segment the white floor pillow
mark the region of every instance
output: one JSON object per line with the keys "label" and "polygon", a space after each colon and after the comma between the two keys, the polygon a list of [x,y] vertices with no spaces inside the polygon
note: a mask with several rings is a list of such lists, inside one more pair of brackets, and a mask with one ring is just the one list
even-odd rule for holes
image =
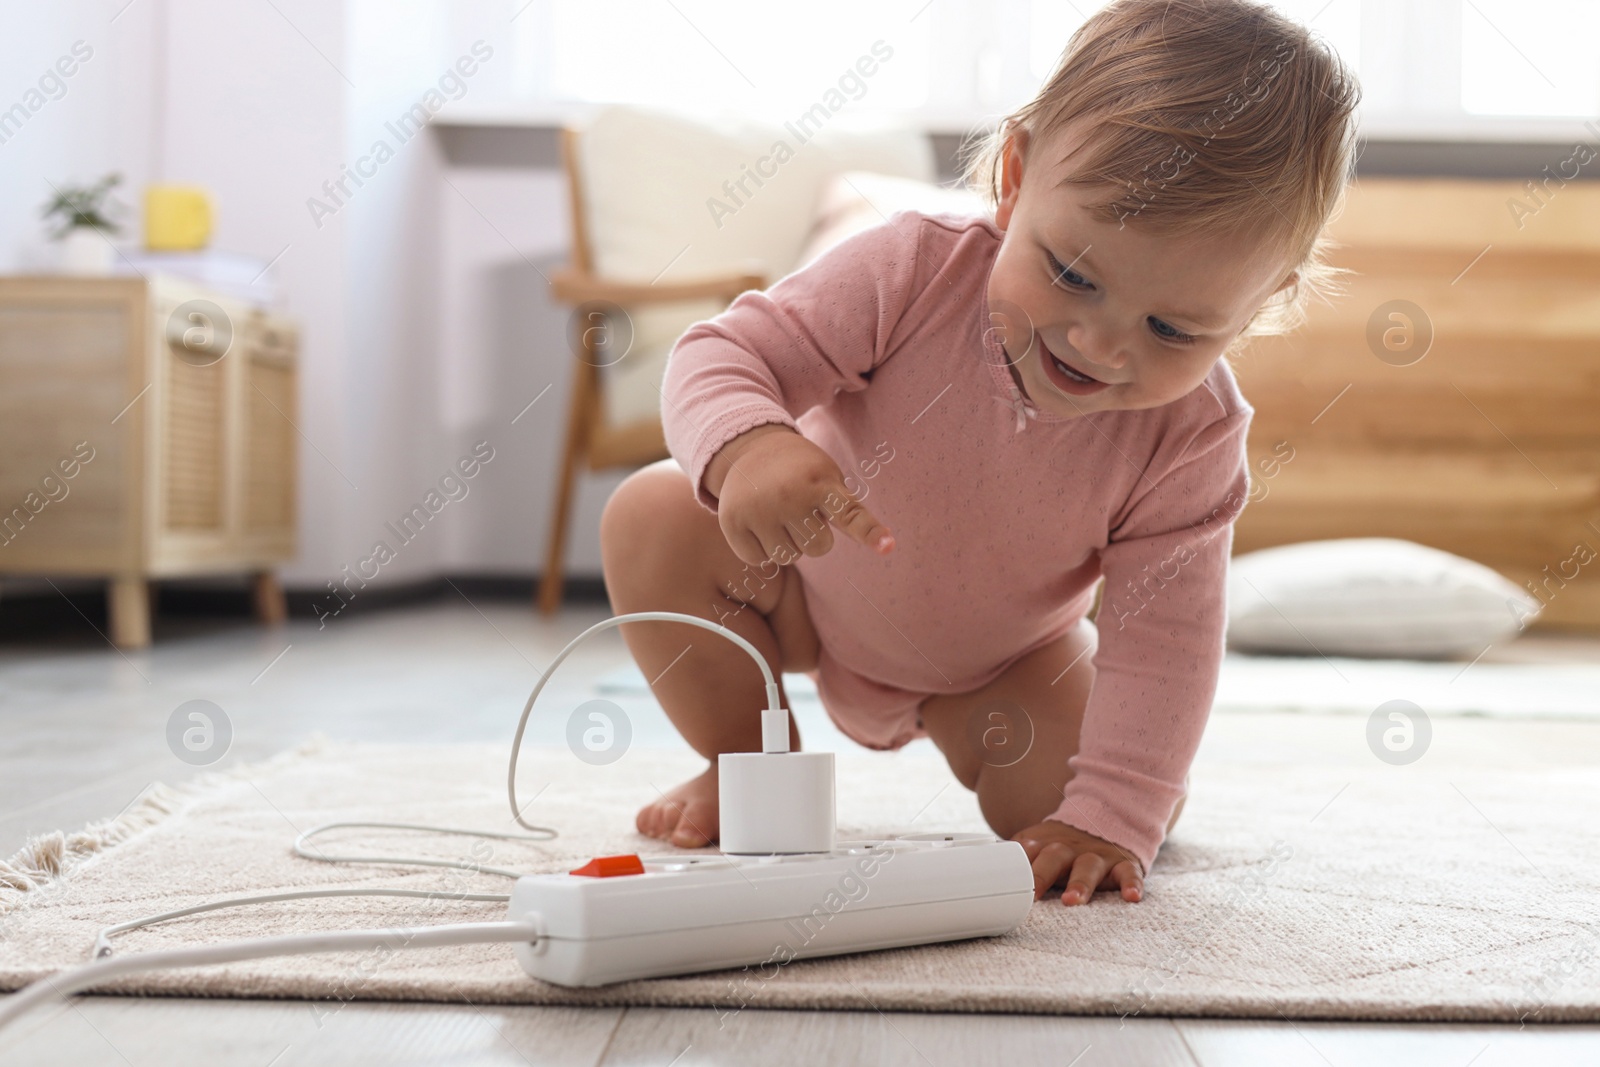
{"label": "white floor pillow", "polygon": [[1506,578],[1482,564],[1412,542],[1384,537],[1298,543],[1244,554],[1232,560],[1228,588],[1228,647],[1237,652],[1422,659],[1477,655],[1490,643],[1520,631],[1537,613],[1539,602]]}

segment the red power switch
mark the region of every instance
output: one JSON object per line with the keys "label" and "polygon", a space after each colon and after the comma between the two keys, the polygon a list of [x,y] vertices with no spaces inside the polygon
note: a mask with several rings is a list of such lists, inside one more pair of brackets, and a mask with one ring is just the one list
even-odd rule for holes
{"label": "red power switch", "polygon": [[644,874],[645,870],[640,857],[634,854],[597,857],[584,866],[568,872],[573,875],[603,878],[607,877]]}

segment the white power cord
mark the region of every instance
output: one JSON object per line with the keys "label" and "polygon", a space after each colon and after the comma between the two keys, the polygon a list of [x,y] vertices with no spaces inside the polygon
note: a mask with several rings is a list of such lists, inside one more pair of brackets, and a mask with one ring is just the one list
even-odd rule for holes
{"label": "white power cord", "polygon": [[[222,900],[132,920],[101,930],[92,950],[95,961],[40,980],[0,1002],[0,1029],[37,1004],[58,997],[66,997],[116,977],[152,970],[211,965],[278,956],[365,950],[381,947],[425,948],[484,943],[536,943],[540,935],[530,922],[485,922],[428,927],[346,931],[258,939],[197,948],[144,953],[114,958],[111,936],[182,917],[246,905],[330,897],[376,896],[507,902],[505,894],[475,894],[398,889],[331,889],[288,892]],[[508,797],[515,822],[539,837],[405,823],[343,821],[320,825],[295,837],[293,854],[322,862],[444,867],[518,879],[523,873],[471,863],[418,857],[332,856],[309,849],[308,842],[320,833],[341,828],[397,829],[515,841],[547,841],[559,836],[556,830],[525,822],[516,795],[516,771],[524,734],[535,701],[556,668],[588,636],[629,621],[677,621],[712,631],[732,640],[755,660],[764,678],[768,706],[762,713],[763,752],[789,752],[789,721],[775,676],[762,653],[744,637],[699,617],[675,612],[638,612],[603,620],[577,636],[558,654],[536,684],[525,705],[517,725],[508,769]]]}
{"label": "white power cord", "polygon": [[332,889],[326,890],[296,891],[227,899],[135,919],[106,928],[97,935],[92,955],[99,960],[113,955],[112,936],[179,918],[234,907],[308,899],[342,897],[375,896],[409,898],[462,900],[480,902],[510,902],[508,894],[480,894],[398,889]]}
{"label": "white power cord", "polygon": [[0,1002],[0,1029],[35,1005],[60,997],[67,997],[117,977],[153,970],[222,964],[270,957],[379,949],[430,948],[488,943],[536,943],[541,935],[534,923],[505,921],[446,925],[427,927],[339,931],[248,940],[204,947],[154,952],[98,960],[42,979]]}
{"label": "white power cord", "polygon": [[[372,896],[462,900],[480,902],[509,902],[509,895],[401,889],[330,889],[285,892],[227,899],[135,919],[106,928],[97,936],[93,950],[94,958],[105,958],[113,953],[111,936],[179,918],[234,907],[317,898]],[[441,834],[516,841],[545,841],[557,836],[555,830],[546,830],[537,836],[404,823],[343,821],[319,825],[298,835],[292,845],[296,856],[328,863],[364,863],[445,867],[517,879],[525,873],[464,862],[415,857],[396,857],[353,855],[332,855],[308,849],[308,840],[326,831],[344,828],[371,828],[415,830]]]}

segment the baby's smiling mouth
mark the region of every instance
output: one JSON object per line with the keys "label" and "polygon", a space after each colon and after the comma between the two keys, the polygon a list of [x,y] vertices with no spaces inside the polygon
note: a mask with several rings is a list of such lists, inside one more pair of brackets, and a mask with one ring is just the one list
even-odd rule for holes
{"label": "baby's smiling mouth", "polygon": [[1110,388],[1117,383],[1103,381],[1076,369],[1055,355],[1041,337],[1036,335],[1035,339],[1039,349],[1046,378],[1057,391],[1072,396],[1086,396],[1098,393]]}
{"label": "baby's smiling mouth", "polygon": [[1077,371],[1055,356],[1041,340],[1040,345],[1042,353],[1053,361],[1054,365],[1072,380],[1086,384],[1109,384]]}

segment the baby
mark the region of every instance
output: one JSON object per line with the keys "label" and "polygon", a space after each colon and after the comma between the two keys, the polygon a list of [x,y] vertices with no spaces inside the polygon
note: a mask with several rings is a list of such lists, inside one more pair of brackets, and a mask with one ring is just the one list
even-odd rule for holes
{"label": "baby", "polygon": [[[993,206],[993,218],[899,213],[683,334],[667,365],[661,413],[672,457],[632,474],[610,498],[600,525],[606,582],[614,611],[672,610],[703,615],[744,636],[782,671],[807,673],[840,731],[876,750],[930,737],[998,835],[1021,842],[1034,868],[1036,898],[1064,882],[1063,903],[1085,904],[1102,888],[1137,902],[1155,855],[1180,813],[1221,665],[1232,526],[1249,494],[1245,445],[1251,413],[1224,358],[1249,337],[1291,329],[1310,294],[1331,288],[1323,228],[1338,208],[1353,159],[1356,83],[1323,43],[1268,7],[1239,0],[1119,0],[1087,19],[1036,97],[1009,117],[969,161],[967,177]],[[623,626],[630,651],[674,724],[711,766],[638,812],[639,832],[693,848],[718,838],[717,754],[758,749],[762,680],[741,649],[667,622]]]}

